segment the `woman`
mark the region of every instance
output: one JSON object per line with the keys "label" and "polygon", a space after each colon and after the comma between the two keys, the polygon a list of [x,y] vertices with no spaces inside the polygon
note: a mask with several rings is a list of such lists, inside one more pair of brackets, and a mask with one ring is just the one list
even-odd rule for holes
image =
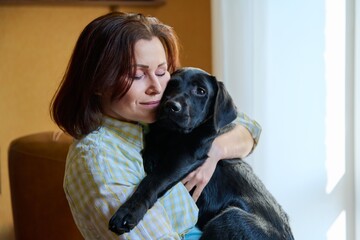
{"label": "woman", "polygon": [[[179,239],[194,236],[199,237],[201,233],[195,228],[198,210],[195,202],[213,173],[217,163],[221,158],[244,157],[249,154],[256,144],[261,130],[257,123],[239,114],[238,123],[234,130],[218,137],[214,142],[204,165],[192,173],[166,193],[147,213],[142,221],[131,232],[118,236],[108,230],[108,222],[119,206],[128,198],[145,175],[140,151],[143,147],[143,127],[155,121],[155,111],[172,72],[179,67],[178,45],[177,38],[172,28],[159,22],[156,18],[146,17],[139,14],[111,13],[94,20],[85,27],[78,40],[64,78],[53,100],[51,108],[52,117],[59,127],[76,139],[69,149],[64,180],[64,188],[75,222],[85,239]],[[195,188],[192,198],[187,192]]]}

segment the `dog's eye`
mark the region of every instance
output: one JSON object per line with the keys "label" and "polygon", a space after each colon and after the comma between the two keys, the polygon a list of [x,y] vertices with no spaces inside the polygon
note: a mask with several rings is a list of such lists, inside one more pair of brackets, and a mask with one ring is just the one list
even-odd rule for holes
{"label": "dog's eye", "polygon": [[205,89],[200,87],[196,87],[193,91],[194,94],[200,96],[202,96],[206,95],[206,90]]}

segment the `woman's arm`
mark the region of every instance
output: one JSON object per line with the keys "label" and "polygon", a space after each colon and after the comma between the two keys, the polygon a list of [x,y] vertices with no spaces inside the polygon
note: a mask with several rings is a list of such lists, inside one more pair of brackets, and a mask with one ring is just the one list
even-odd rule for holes
{"label": "woman's arm", "polygon": [[208,158],[203,165],[191,173],[182,181],[187,189],[189,191],[196,187],[192,196],[196,202],[198,198],[214,172],[217,164],[219,160],[223,159],[240,158],[244,158],[251,153],[257,144],[261,133],[261,128],[259,124],[245,115],[244,113],[239,113],[238,117],[235,121],[236,125],[232,130],[217,137],[214,141],[208,154]]}

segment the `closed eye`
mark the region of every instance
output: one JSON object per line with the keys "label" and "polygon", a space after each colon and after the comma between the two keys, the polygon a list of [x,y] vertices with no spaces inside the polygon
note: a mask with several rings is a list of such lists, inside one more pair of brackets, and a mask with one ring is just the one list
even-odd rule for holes
{"label": "closed eye", "polygon": [[161,73],[156,73],[156,76],[161,77],[165,75],[167,73],[165,72]]}

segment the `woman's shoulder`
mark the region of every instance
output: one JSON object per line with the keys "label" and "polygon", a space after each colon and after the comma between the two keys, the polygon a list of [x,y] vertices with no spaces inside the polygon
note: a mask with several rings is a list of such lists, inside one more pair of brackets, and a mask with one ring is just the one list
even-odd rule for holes
{"label": "woman's shoulder", "polygon": [[102,134],[100,129],[95,131],[79,139],[74,140],[74,141],[70,147],[70,151],[75,151],[73,150],[80,151],[99,150],[101,150],[103,147],[103,143],[102,138],[103,140]]}
{"label": "woman's shoulder", "polygon": [[69,150],[68,159],[76,159],[76,160],[80,158],[85,159],[89,162],[98,161],[102,161],[105,159],[110,162],[120,162],[125,163],[129,161],[134,161],[135,158],[137,163],[141,157],[142,143],[141,138],[135,141],[133,137],[126,135],[120,134],[112,129],[102,127],[97,130],[87,135],[80,139],[74,141]]}
{"label": "woman's shoulder", "polygon": [[100,129],[89,134],[83,138],[76,141],[71,145],[67,159],[68,171],[76,169],[74,172],[85,171],[100,171],[110,178],[120,179],[125,178],[132,182],[136,182],[144,176],[144,173],[140,149],[136,149],[132,145],[126,144],[125,140],[104,129]]}

